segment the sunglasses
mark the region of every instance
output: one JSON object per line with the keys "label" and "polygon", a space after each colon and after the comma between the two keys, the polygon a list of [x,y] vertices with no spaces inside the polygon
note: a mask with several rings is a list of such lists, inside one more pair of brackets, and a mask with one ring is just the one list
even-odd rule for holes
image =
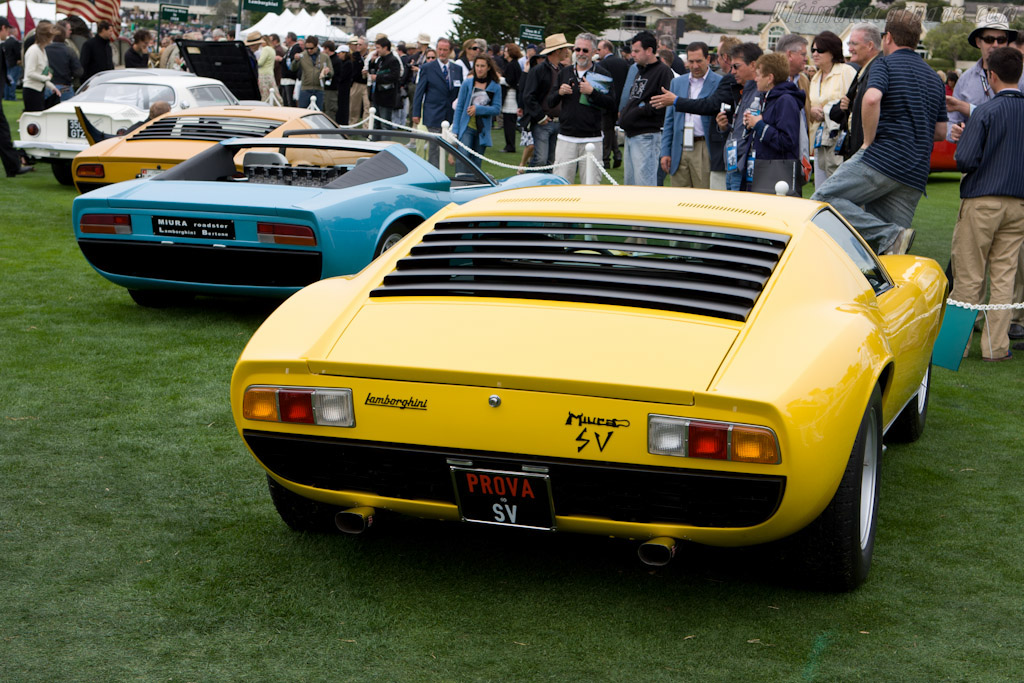
{"label": "sunglasses", "polygon": [[735,61],[731,64],[730,69],[734,71],[738,70],[740,67],[745,66],[745,63]]}
{"label": "sunglasses", "polygon": [[478,51],[482,48],[478,47],[470,47],[466,49],[469,50]]}
{"label": "sunglasses", "polygon": [[304,48],[308,51],[312,52],[317,50],[318,49],[314,46],[315,47],[310,47]]}
{"label": "sunglasses", "polygon": [[992,45],[993,43],[1002,45],[1007,43],[1008,41],[1007,37],[1003,36],[995,37],[997,36],[983,36],[978,38],[988,45]]}
{"label": "sunglasses", "polygon": [[426,61],[432,61],[436,59],[436,57],[432,56],[428,56],[427,58],[426,56]]}
{"label": "sunglasses", "polygon": [[828,50],[814,47],[812,47],[811,50],[812,53],[816,53],[820,54],[828,52]]}
{"label": "sunglasses", "polygon": [[590,49],[586,48],[574,47],[573,51],[579,53],[589,53]]}

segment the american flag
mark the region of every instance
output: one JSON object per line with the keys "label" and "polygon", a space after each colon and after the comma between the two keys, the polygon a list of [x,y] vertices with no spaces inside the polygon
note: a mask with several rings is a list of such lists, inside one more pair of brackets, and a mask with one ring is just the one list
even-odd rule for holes
{"label": "american flag", "polygon": [[116,26],[120,26],[120,0],[57,0],[56,7],[56,12],[68,15],[78,15],[88,22],[108,21]]}

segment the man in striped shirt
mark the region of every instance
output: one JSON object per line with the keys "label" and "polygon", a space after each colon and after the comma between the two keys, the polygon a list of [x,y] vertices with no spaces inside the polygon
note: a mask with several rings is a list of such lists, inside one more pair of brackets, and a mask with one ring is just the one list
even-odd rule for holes
{"label": "man in striped shirt", "polygon": [[[954,139],[964,130],[955,154],[958,170],[965,174],[960,191],[962,202],[958,221],[953,234],[951,252],[954,277],[951,299],[978,305],[984,293],[986,263],[991,283],[991,304],[1012,304],[1017,259],[1024,241],[1024,168],[1019,164],[1024,155],[1024,98],[1018,86],[1024,66],[1024,56],[1012,47],[994,49],[989,56],[988,80],[995,95],[988,101],[976,107],[965,127],[958,123],[952,132]],[[1008,332],[1012,310],[989,310],[981,344],[983,361],[999,361],[1011,359]],[[1017,344],[1013,348],[1024,348],[1024,344]]]}
{"label": "man in striped shirt", "polygon": [[884,58],[876,59],[872,67],[863,101],[862,118],[864,145],[813,194],[812,199],[829,202],[856,228],[877,253],[906,253],[913,238],[912,221],[917,204],[926,187],[933,141],[945,139],[947,118],[944,86],[938,76],[915,51],[922,29],[919,15],[910,10],[894,10],[889,13],[882,39]]}

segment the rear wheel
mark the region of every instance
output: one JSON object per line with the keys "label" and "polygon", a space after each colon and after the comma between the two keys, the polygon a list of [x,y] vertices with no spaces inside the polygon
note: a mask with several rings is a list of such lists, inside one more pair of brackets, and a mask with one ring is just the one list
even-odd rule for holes
{"label": "rear wheel", "polygon": [[887,438],[895,442],[908,443],[918,440],[924,431],[930,390],[930,381],[932,365],[930,362],[921,381],[916,394],[904,408],[892,425],[886,435]]}
{"label": "rear wheel", "polygon": [[129,289],[128,292],[131,297],[138,305],[151,308],[164,308],[183,305],[190,303],[194,298],[194,294],[162,290],[135,290]]}
{"label": "rear wheel", "polygon": [[323,533],[334,533],[339,532],[333,518],[342,508],[325,504],[300,496],[286,488],[268,475],[267,478],[270,495],[279,515],[286,524],[295,531]]}
{"label": "rear wheel", "polygon": [[54,176],[59,183],[63,185],[73,185],[72,164],[71,160],[56,160],[51,163],[51,168]]}
{"label": "rear wheel", "polygon": [[408,231],[406,227],[400,223],[389,226],[385,231],[379,241],[373,258],[379,257],[383,253],[394,246],[406,235]]}
{"label": "rear wheel", "polygon": [[812,581],[829,590],[848,591],[858,587],[867,577],[873,553],[879,496],[880,470],[882,447],[882,424],[881,391],[877,385],[873,391],[861,423],[844,475],[832,500],[819,517],[800,534],[802,552]]}

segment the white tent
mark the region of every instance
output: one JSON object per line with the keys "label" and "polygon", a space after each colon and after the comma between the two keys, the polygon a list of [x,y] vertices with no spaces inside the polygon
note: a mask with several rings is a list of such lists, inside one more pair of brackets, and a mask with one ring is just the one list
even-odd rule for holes
{"label": "white tent", "polygon": [[276,33],[283,38],[286,33],[293,32],[300,38],[313,35],[338,42],[345,43],[349,39],[349,35],[337,27],[331,26],[328,19],[321,10],[312,16],[304,9],[297,14],[286,10],[279,15],[275,13],[268,13],[259,22],[241,32],[244,36],[253,31],[258,31],[264,34]]}
{"label": "white tent", "polygon": [[7,2],[0,3],[0,16],[6,18],[8,13],[8,6],[9,6],[23,34],[24,32],[25,5],[28,4],[28,9],[34,21],[37,22],[42,19],[53,21],[59,18],[64,18],[64,13],[60,13],[58,18],[56,10],[56,5],[52,3],[43,3],[21,0],[11,0]]}
{"label": "white tent", "polygon": [[371,43],[379,33],[386,34],[393,44],[403,40],[408,44],[415,44],[420,34],[428,34],[431,39],[431,45],[435,45],[438,37],[452,37],[455,33],[454,20],[454,11],[458,0],[409,0],[403,7],[380,23],[367,29],[367,38]]}

